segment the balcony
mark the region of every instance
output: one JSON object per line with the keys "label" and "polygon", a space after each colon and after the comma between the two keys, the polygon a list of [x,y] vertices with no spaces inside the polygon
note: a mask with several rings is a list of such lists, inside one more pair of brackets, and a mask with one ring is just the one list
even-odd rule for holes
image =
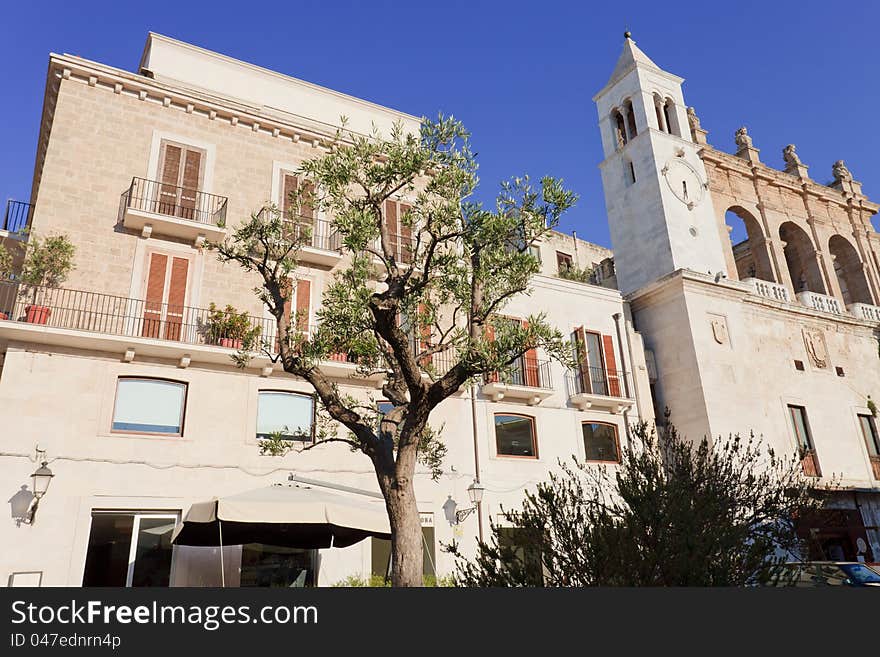
{"label": "balcony", "polygon": [[797,294],[797,298],[803,305],[818,311],[839,315],[843,314],[840,302],[835,298],[830,296],[809,291],[804,291]]}
{"label": "balcony", "polygon": [[23,236],[25,232],[29,230],[33,216],[34,205],[20,201],[8,200],[2,220],[0,223],[0,238],[7,237],[19,238],[19,236]]}
{"label": "balcony", "polygon": [[790,301],[789,293],[787,289],[784,285],[777,283],[763,280],[756,278],[745,278],[742,282],[749,284],[752,288],[755,294],[771,300],[789,303]]}
{"label": "balcony", "polygon": [[140,178],[133,178],[130,187],[122,195],[122,223],[127,228],[139,231],[146,238],[154,234],[191,241],[198,247],[207,240],[218,241],[224,237],[227,207],[227,198],[204,192]]}
{"label": "balcony", "polygon": [[[407,267],[413,262],[413,256],[415,248],[415,237],[411,234],[407,234],[389,233],[389,243],[390,249],[399,267],[400,266]],[[380,257],[374,255],[374,271],[379,275],[385,273],[384,265]],[[382,253],[382,246],[381,241],[378,237],[372,245],[372,249],[377,253]]]}
{"label": "balcony", "polygon": [[628,375],[620,370],[605,370],[604,368],[583,366],[574,371],[569,371],[566,375],[566,381],[569,401],[581,411],[595,409],[617,414],[632,407],[634,402],[627,391],[632,389]]}
{"label": "balcony", "polygon": [[[285,237],[292,240],[302,240],[302,245],[298,253],[299,262],[331,267],[335,266],[342,258],[342,241],[341,236],[335,229],[331,221],[318,218],[303,217],[294,220],[284,221],[287,228]],[[260,212],[260,216],[265,218],[265,213],[270,212],[270,208],[264,208]]]}
{"label": "balcony", "polygon": [[867,321],[876,322],[880,322],[880,307],[868,304],[860,303],[854,303],[847,306],[848,311],[857,318]]}
{"label": "balcony", "polygon": [[[180,359],[180,367],[187,367],[191,360],[222,365],[231,363],[230,356],[241,347],[241,341],[234,336],[220,334],[211,326],[209,309],[159,303],[87,291],[55,288],[24,288],[15,283],[3,282],[0,286],[0,339],[24,341],[126,354],[123,360],[130,361],[136,355]],[[349,378],[357,371],[357,363],[346,354],[335,354],[319,365],[328,377]],[[257,331],[262,344],[272,353],[277,352],[275,319],[250,316],[248,320],[249,329]],[[268,374],[274,366],[266,355],[257,355],[253,361]],[[366,379],[377,384],[385,377],[379,373]],[[311,331],[304,330],[305,338]]]}
{"label": "balcony", "polygon": [[528,360],[522,357],[502,372],[496,372],[487,376],[481,392],[495,402],[505,399],[511,399],[524,401],[529,405],[536,405],[553,394],[552,378],[549,361]]}

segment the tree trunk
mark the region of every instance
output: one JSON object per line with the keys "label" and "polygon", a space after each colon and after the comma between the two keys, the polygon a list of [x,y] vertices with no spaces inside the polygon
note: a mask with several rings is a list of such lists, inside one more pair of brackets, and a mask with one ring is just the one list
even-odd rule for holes
{"label": "tree trunk", "polygon": [[421,523],[411,478],[392,486],[386,493],[386,502],[392,534],[391,557],[392,563],[391,578],[394,587],[414,586],[423,586],[423,559]]}

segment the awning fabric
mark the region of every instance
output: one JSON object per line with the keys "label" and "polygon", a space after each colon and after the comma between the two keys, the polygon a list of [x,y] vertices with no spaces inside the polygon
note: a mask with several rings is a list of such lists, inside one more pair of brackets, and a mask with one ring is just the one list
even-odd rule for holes
{"label": "awning fabric", "polygon": [[172,542],[179,545],[208,546],[260,543],[271,545],[309,549],[349,546],[371,536],[390,539],[390,529],[383,500],[342,494],[303,485],[276,485],[193,504],[175,530]]}

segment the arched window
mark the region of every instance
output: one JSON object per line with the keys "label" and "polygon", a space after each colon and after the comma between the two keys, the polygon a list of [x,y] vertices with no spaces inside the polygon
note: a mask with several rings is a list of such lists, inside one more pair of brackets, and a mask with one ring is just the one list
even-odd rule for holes
{"label": "arched window", "polygon": [[627,142],[627,136],[626,129],[623,117],[618,109],[613,109],[611,115],[612,128],[614,132],[614,138],[615,148],[618,150],[624,147]]}
{"label": "arched window", "polygon": [[276,435],[285,440],[293,440],[311,442],[314,438],[313,428],[314,424],[314,399],[313,395],[277,390],[260,390],[258,396],[258,403],[256,435],[258,439],[266,439]]}
{"label": "arched window", "polygon": [[681,136],[680,128],[678,124],[678,120],[674,102],[671,98],[667,98],[663,106],[663,112],[668,132],[677,136]]}
{"label": "arched window", "polygon": [[534,418],[525,415],[507,414],[498,413],[494,415],[496,440],[496,453],[500,456],[514,456],[524,458],[538,458],[538,452]]}
{"label": "arched window", "polygon": [[663,132],[668,132],[668,123],[665,118],[665,114],[663,110],[663,100],[656,92],[653,97],[658,129]]}
{"label": "arched window", "polygon": [[633,105],[631,100],[627,100],[624,105],[626,117],[629,139],[634,138],[637,134],[636,122],[633,110]]}
{"label": "arched window", "polygon": [[856,303],[874,304],[860,258],[857,251],[847,239],[840,235],[833,235],[829,241],[829,252],[833,262],[835,273],[837,277],[845,305]]}
{"label": "arched window", "polygon": [[821,294],[826,294],[826,290],[816,257],[814,246],[807,233],[795,223],[788,221],[781,225],[779,231],[780,238],[784,244],[784,255],[795,292],[811,291]]}
{"label": "arched window", "polygon": [[731,247],[738,279],[755,278],[770,282],[777,282],[774,275],[770,257],[762,229],[757,219],[750,213],[740,206],[733,206],[725,212],[725,222],[728,228]]}

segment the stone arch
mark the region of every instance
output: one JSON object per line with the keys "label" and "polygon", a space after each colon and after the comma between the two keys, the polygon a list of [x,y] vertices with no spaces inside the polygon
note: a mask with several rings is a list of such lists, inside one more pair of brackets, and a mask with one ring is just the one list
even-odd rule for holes
{"label": "stone arch", "polygon": [[810,291],[822,294],[827,294],[817,256],[815,247],[806,231],[791,220],[780,224],[779,236],[784,246],[784,255],[795,293]]}
{"label": "stone arch", "polygon": [[610,116],[615,148],[619,150],[625,146],[627,142],[627,133],[625,123],[621,112],[615,107],[611,112]]}
{"label": "stone arch", "polygon": [[737,276],[741,280],[748,278],[756,278],[771,282],[777,282],[774,272],[765,234],[758,219],[746,209],[738,205],[732,205],[725,211],[725,222],[728,227],[730,243]]}
{"label": "stone arch", "polygon": [[664,102],[663,107],[664,116],[667,127],[667,132],[680,137],[681,133],[675,103],[671,97],[667,97]]}
{"label": "stone arch", "polygon": [[874,304],[861,259],[851,242],[839,234],[835,234],[829,239],[828,248],[829,252],[845,305],[856,303]]}
{"label": "stone arch", "polygon": [[633,107],[632,99],[627,99],[623,105],[629,139],[633,139],[638,134],[636,124],[636,119]]}

